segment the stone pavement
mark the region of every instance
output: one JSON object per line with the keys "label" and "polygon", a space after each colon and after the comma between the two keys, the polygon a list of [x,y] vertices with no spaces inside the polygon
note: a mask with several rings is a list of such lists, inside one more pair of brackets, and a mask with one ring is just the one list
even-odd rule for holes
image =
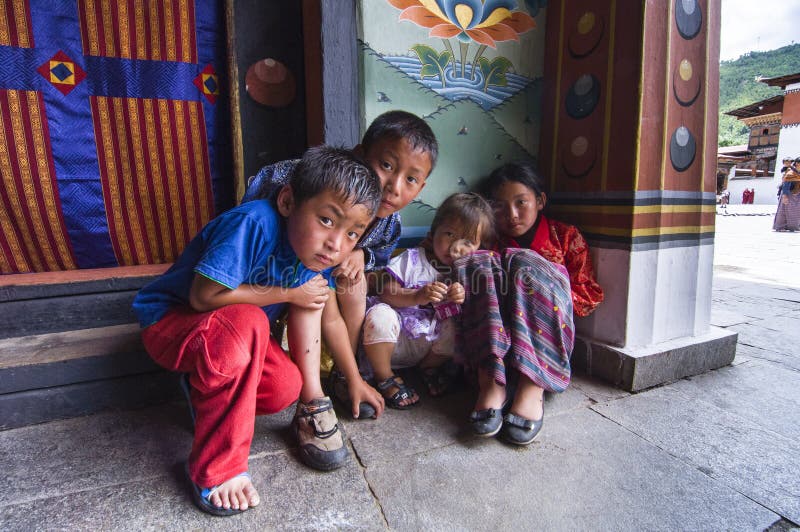
{"label": "stone pavement", "polygon": [[737,355],[733,365],[633,395],[579,375],[564,394],[547,397],[544,429],[532,446],[520,449],[470,436],[464,422],[473,400],[468,392],[437,400],[423,396],[424,404],[411,412],[388,411],[379,421],[344,421],[353,456],[346,467],[331,473],[312,472],[297,461],[289,434],[289,412],[258,419],[249,467],[263,499],[260,507],[233,518],[208,517],[193,508],[179,465],[188,454],[191,436],[187,411],[181,402],[144,410],[107,413],[0,432],[0,530],[330,530],[334,529],[393,530],[668,530],[789,530],[800,518],[800,234],[772,233],[770,216],[718,216],[712,323],[740,332]]}

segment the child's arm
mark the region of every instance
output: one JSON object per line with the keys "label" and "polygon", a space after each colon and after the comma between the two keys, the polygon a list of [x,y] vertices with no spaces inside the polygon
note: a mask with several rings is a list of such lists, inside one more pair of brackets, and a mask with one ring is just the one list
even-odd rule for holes
{"label": "child's arm", "polygon": [[353,408],[352,415],[358,417],[360,402],[367,402],[375,408],[376,416],[380,416],[384,408],[384,400],[381,394],[364,381],[360,374],[344,321],[340,313],[335,293],[331,291],[331,296],[326,303],[322,312],[322,334],[328,347],[331,351],[337,369],[343,373],[348,384],[348,390]]}
{"label": "child's arm", "polygon": [[578,316],[583,317],[588,316],[604,300],[604,292],[596,280],[588,245],[580,232],[573,226],[568,232],[569,242],[565,255],[565,266],[569,274],[574,313]]}
{"label": "child's arm", "polygon": [[383,273],[378,292],[379,299],[393,307],[398,308],[409,307],[417,305],[424,305],[428,303],[437,303],[442,301],[447,297],[448,291],[448,287],[444,283],[436,281],[428,284],[420,288],[405,288],[401,286],[399,282],[388,274]]}
{"label": "child's arm", "polygon": [[190,291],[189,302],[192,308],[200,313],[216,309],[230,304],[245,303],[253,304],[262,307],[278,303],[289,303],[299,307],[311,310],[321,309],[329,297],[331,291],[328,286],[328,282],[319,274],[304,284],[295,288],[286,288],[278,286],[265,286],[246,284],[241,284],[233,290],[200,274],[195,274]]}
{"label": "child's arm", "polygon": [[401,225],[398,216],[392,214],[389,218],[381,219],[377,220],[378,226],[373,230],[378,231],[377,236],[370,240],[368,245],[363,248],[365,267],[365,271],[373,271],[385,267],[390,259],[399,242],[401,231]]}
{"label": "child's arm", "polygon": [[338,282],[353,283],[360,281],[364,273],[365,261],[365,251],[361,249],[354,249],[340,264],[332,273]]}

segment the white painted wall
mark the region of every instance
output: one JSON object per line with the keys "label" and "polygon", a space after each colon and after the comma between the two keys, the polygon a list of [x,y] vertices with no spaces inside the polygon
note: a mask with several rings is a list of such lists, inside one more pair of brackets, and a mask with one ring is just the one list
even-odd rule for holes
{"label": "white painted wall", "polygon": [[[742,193],[745,189],[750,188],[755,189],[754,204],[767,205],[777,205],[777,188],[780,181],[780,177],[776,179],[754,178],[739,178],[733,179],[729,178],[728,183],[728,189],[731,193],[730,204],[742,204]],[[777,170],[780,171],[780,165]]]}

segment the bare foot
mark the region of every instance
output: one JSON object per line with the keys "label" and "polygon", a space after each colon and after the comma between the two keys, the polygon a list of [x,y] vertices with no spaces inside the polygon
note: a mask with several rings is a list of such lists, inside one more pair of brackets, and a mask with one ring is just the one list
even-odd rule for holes
{"label": "bare foot", "polygon": [[543,396],[544,390],[526,377],[520,376],[519,382],[511,409],[511,413],[535,421],[541,419],[543,414]]}
{"label": "bare foot", "polygon": [[211,504],[220,508],[239,510],[246,510],[250,507],[256,507],[260,502],[259,494],[248,476],[236,476],[222,483],[209,498]]}
{"label": "bare foot", "polygon": [[474,409],[477,411],[488,409],[494,409],[499,410],[502,408],[506,398],[506,390],[505,386],[501,385],[494,379],[493,375],[485,370],[482,369],[478,371],[479,394]]}

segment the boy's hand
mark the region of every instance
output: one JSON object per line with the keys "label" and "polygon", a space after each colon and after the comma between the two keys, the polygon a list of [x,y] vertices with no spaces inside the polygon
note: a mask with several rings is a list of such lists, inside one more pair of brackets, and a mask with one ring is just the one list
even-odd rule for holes
{"label": "boy's hand", "polygon": [[457,282],[453,282],[449,287],[447,294],[447,298],[448,300],[458,304],[462,304],[465,300],[465,290],[462,284]]}
{"label": "boy's hand", "polygon": [[322,309],[329,297],[331,291],[326,280],[321,275],[317,275],[302,285],[288,290],[289,295],[288,302],[298,307],[311,310],[317,310]]}
{"label": "boy's hand", "polygon": [[444,283],[437,281],[424,286],[417,291],[416,298],[418,305],[423,305],[429,303],[437,303],[442,301],[447,297],[448,291],[448,287]]}
{"label": "boy's hand", "polygon": [[352,382],[348,382],[348,391],[352,406],[352,414],[354,418],[358,418],[360,403],[365,402],[371,405],[376,410],[375,418],[378,418],[382,413],[384,409],[385,403],[383,396],[374,388],[360,377]]}
{"label": "boy's hand", "polygon": [[354,249],[341,263],[333,272],[333,274],[337,280],[349,281],[350,283],[354,283],[360,280],[364,273],[364,252],[360,249]]}

